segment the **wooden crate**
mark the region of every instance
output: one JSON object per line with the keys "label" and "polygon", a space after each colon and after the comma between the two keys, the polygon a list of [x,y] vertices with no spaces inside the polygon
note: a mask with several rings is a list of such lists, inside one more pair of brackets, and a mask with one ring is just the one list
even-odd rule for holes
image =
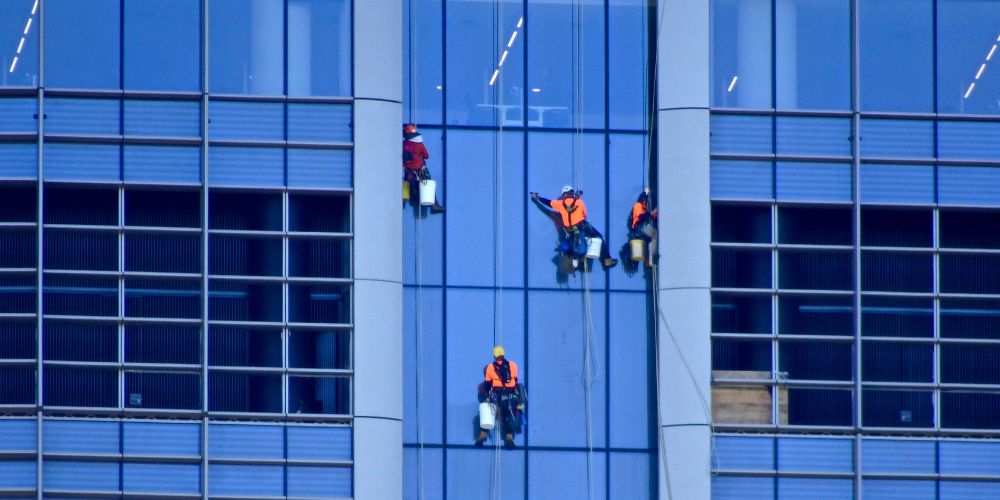
{"label": "wooden crate", "polygon": [[[725,385],[725,382],[713,383],[712,390],[712,417],[715,424],[772,424],[772,387],[762,386]],[[771,372],[759,371],[741,371],[719,370],[712,372],[713,379],[770,380]],[[788,402],[787,389],[782,386],[776,387],[778,398],[778,425],[788,425]]]}

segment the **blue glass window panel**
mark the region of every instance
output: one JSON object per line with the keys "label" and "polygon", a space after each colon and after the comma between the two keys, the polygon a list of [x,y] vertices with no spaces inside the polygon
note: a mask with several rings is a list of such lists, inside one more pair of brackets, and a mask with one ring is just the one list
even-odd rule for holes
{"label": "blue glass window panel", "polygon": [[987,59],[999,42],[996,30],[996,21],[1000,16],[1000,3],[969,0],[954,0],[937,2],[937,97],[938,113],[985,114],[1000,114],[1000,104],[997,99],[1000,88],[1000,77],[995,59]]}
{"label": "blue glass window panel", "polygon": [[777,154],[782,155],[835,156],[852,156],[852,141],[851,122],[849,118],[783,117],[777,117],[776,129],[777,135]]}
{"label": "blue glass window panel", "polygon": [[778,500],[791,500],[795,499],[812,500],[817,498],[830,499],[853,499],[853,481],[849,479],[787,478],[782,476],[778,481]]}
{"label": "blue glass window panel", "polygon": [[38,112],[37,98],[22,98],[18,97],[14,98],[5,97],[0,99],[0,132],[20,132],[37,133],[38,125],[36,117]]}
{"label": "blue glass window panel", "polygon": [[[443,450],[426,448],[422,449],[406,447],[403,451],[403,497],[408,499],[417,498],[444,498],[443,473]],[[471,491],[476,491],[476,484],[469,484],[467,489],[460,489],[463,495]],[[463,482],[468,480],[468,474],[463,470],[460,478]],[[452,449],[452,452],[469,451]],[[469,453],[473,456],[483,454],[479,453]],[[470,466],[469,471],[476,472]]]}
{"label": "blue glass window panel", "polygon": [[45,180],[82,180],[105,181],[118,181],[120,177],[120,147],[116,145],[48,143],[44,147],[44,176]]}
{"label": "blue glass window panel", "polygon": [[776,166],[776,196],[778,200],[819,201],[851,201],[852,185],[851,165],[845,164],[790,162],[778,162]]}
{"label": "blue glass window panel", "polygon": [[[444,31],[442,26],[443,16],[443,2],[422,0],[417,2],[403,2],[403,36],[405,41],[403,49],[403,113],[405,122],[436,124],[442,124],[443,82],[442,38]],[[421,53],[413,60],[412,49]],[[419,61],[419,64],[409,64],[410,61]],[[429,46],[435,50],[426,50]],[[420,19],[416,22],[410,21]]]}
{"label": "blue glass window panel", "polygon": [[144,100],[126,100],[124,104],[124,129],[126,135],[182,137],[199,137],[201,125],[200,103],[196,101]]}
{"label": "blue glass window panel", "polygon": [[278,187],[284,185],[284,153],[282,149],[272,148],[229,147],[216,146],[209,148],[209,164],[208,171],[209,183],[214,186],[259,186]]}
{"label": "blue glass window panel", "polygon": [[775,470],[774,438],[768,437],[728,436],[716,436],[714,440],[715,454],[713,458],[713,467],[722,470],[748,470],[771,471]]}
{"label": "blue glass window panel", "polygon": [[287,436],[287,455],[290,460],[350,460],[352,456],[352,427],[288,426],[286,430]]}
{"label": "blue glass window panel", "polygon": [[867,473],[934,473],[936,468],[936,450],[934,441],[865,439],[862,443],[861,457],[862,463],[862,472]]}
{"label": "blue glass window panel", "polygon": [[862,2],[860,8],[860,108],[866,111],[892,111],[933,112],[933,8],[931,0],[872,0]]}
{"label": "blue glass window panel", "polygon": [[[461,335],[448,335],[445,355],[448,359],[447,376],[447,406],[449,410],[447,442],[472,443],[477,433],[478,403],[475,385],[484,379],[484,367],[493,360],[487,347],[502,341],[507,358],[518,364],[520,381],[529,387],[533,406],[542,396],[534,391],[537,386],[541,391],[541,386],[534,383],[527,370],[528,363],[524,355],[524,307],[523,292],[515,290],[504,291],[502,296],[491,290],[461,289],[448,289],[446,297],[448,308],[447,323],[449,332],[462,331]],[[424,408],[426,417],[434,417],[433,406]],[[435,356],[425,355],[423,359],[433,364]],[[431,437],[433,430],[425,426],[425,433]],[[523,436],[517,435],[514,440],[523,444]],[[541,413],[541,409],[528,417],[533,418]],[[433,392],[425,392],[425,399],[432,396]]]}
{"label": "blue glass window panel", "polygon": [[621,129],[644,130],[648,128],[647,117],[648,111],[646,73],[648,66],[648,38],[650,13],[648,3],[641,0],[625,0],[620,2],[608,3],[608,74],[609,124],[612,129]]}
{"label": "blue glass window panel", "polygon": [[201,59],[200,40],[200,2],[196,0],[125,0],[124,5],[124,88],[131,89],[179,91],[200,91],[200,63]]}
{"label": "blue glass window panel", "polygon": [[0,421],[0,435],[4,435],[4,439],[0,446],[0,450],[7,451],[35,451],[37,444],[37,428],[35,420],[12,419],[4,419]]}
{"label": "blue glass window panel", "polygon": [[210,464],[208,474],[209,479],[208,492],[212,496],[255,497],[267,496],[274,497],[284,497],[284,467],[279,465],[247,465],[225,464]]}
{"label": "blue glass window panel", "polygon": [[939,472],[942,474],[995,476],[1000,474],[1000,443],[989,441],[939,441]]}
{"label": "blue glass window panel", "polygon": [[837,0],[777,0],[775,4],[775,76],[777,109],[849,109],[851,105],[850,77],[851,55],[850,4]]}
{"label": "blue glass window panel", "polygon": [[38,60],[39,18],[38,11],[33,0],[10,0],[0,4],[0,43],[5,52],[0,58],[0,87],[37,87],[39,68]]}
{"label": "blue glass window panel", "polygon": [[646,295],[635,293],[612,293],[610,299],[611,338],[607,376],[610,387],[609,409],[610,423],[610,446],[618,448],[648,448],[651,442],[648,403],[652,396],[648,385],[649,371],[647,356],[649,326],[645,315],[639,311],[646,311]]}
{"label": "blue glass window panel", "polygon": [[120,89],[120,3],[101,0],[48,0],[45,5],[45,84],[47,88]]}
{"label": "blue glass window panel", "polygon": [[935,178],[934,166],[874,164],[862,164],[860,172],[861,177],[860,194],[860,200],[864,203],[934,203]]}
{"label": "blue glass window panel", "polygon": [[120,101],[114,100],[82,99],[74,98],[50,98],[45,101],[45,134],[76,134],[99,135],[120,135]]}
{"label": "blue glass window panel", "polygon": [[50,490],[119,491],[119,464],[114,462],[87,462],[46,460],[43,464],[43,489]]}
{"label": "blue glass window panel", "polygon": [[[445,349],[442,342],[443,308],[441,289],[405,287],[404,291],[403,326],[403,344],[404,348],[403,367],[405,373],[421,373],[420,384],[410,390],[403,390],[403,430],[404,442],[418,442],[422,439],[426,443],[442,443],[441,425],[428,425],[429,422],[440,422],[442,418],[442,400],[445,396],[441,391],[432,389],[443,387],[444,373],[442,355]],[[449,394],[460,387],[466,390],[458,390],[458,398],[453,404],[453,414],[457,416],[472,415],[476,409],[472,407],[476,400],[472,392],[477,378],[469,379],[466,372],[466,380],[456,381],[457,385],[448,384]],[[467,442],[471,432],[469,425],[460,425],[455,438],[448,441]],[[464,418],[448,418],[449,425],[459,422],[467,424]],[[460,365],[449,364],[449,368],[463,374]],[[467,362],[477,358],[468,358],[468,353],[463,353]],[[417,306],[421,312],[417,316]]]}
{"label": "blue glass window panel", "polygon": [[352,493],[352,468],[341,467],[292,466],[287,467],[287,484],[288,488],[287,495],[301,498],[340,497],[350,497]]}
{"label": "blue glass window panel", "polygon": [[[533,44],[528,52],[528,66],[527,95],[528,111],[527,122],[529,126],[553,128],[584,127],[593,128],[604,126],[604,79],[592,77],[604,72],[604,7],[598,3],[530,2],[525,23]],[[505,22],[505,34],[512,32],[514,27]]]}
{"label": "blue glass window panel", "polygon": [[773,118],[769,116],[737,115],[727,115],[713,114],[710,119],[711,153],[771,154],[773,150]]}
{"label": "blue glass window panel", "polygon": [[129,182],[186,183],[198,184],[200,180],[201,162],[200,149],[196,147],[152,146],[125,145],[124,150],[124,181]]}
{"label": "blue glass window panel", "polygon": [[[448,448],[446,452],[447,479],[446,486],[447,498],[468,498],[475,492],[483,498],[488,498],[489,487],[494,470],[495,453],[488,450],[462,449]],[[526,478],[524,450],[504,451],[499,473],[502,480],[503,497],[523,498]],[[545,496],[536,497],[531,493],[527,498],[550,498]],[[532,478],[547,477],[542,475],[537,477],[533,471]],[[570,493],[565,498],[573,498]],[[563,498],[559,495],[553,498]],[[541,482],[545,480],[535,480]]]}
{"label": "blue glass window panel", "polygon": [[[502,4],[490,2],[450,2],[447,7],[445,56],[448,62],[445,85],[448,115],[446,123],[458,125],[498,125],[500,116],[498,109],[503,106],[504,125],[518,126],[524,123],[523,108],[524,50],[526,23],[521,20],[524,15],[521,0],[502,0]],[[510,51],[504,62],[502,79],[498,66],[503,49]],[[500,7],[504,17],[497,23],[495,10]],[[498,76],[491,86],[490,81],[495,70]],[[506,44],[513,35],[514,43],[507,49]],[[506,40],[500,42],[496,27]]]}
{"label": "blue glass window panel", "polygon": [[938,166],[938,202],[942,204],[963,205],[980,205],[995,206],[1000,205],[1000,168],[985,167]]}
{"label": "blue glass window panel", "polygon": [[849,439],[803,438],[778,438],[778,469],[782,471],[839,472],[853,472],[853,442]]}
{"label": "blue glass window panel", "polygon": [[282,427],[265,425],[216,424],[209,426],[208,437],[208,453],[211,458],[284,458],[284,432]]}
{"label": "blue glass window panel", "polygon": [[712,160],[710,169],[711,199],[730,199],[765,200],[773,198],[773,163],[769,162],[737,161],[729,160]]}
{"label": "blue glass window panel", "polygon": [[287,183],[289,187],[351,188],[352,184],[352,163],[353,156],[351,150],[308,149],[287,149],[288,175]]}
{"label": "blue glass window panel", "polygon": [[[604,162],[599,160],[605,157],[605,139],[602,135],[546,132],[533,132],[528,137],[528,191],[538,191],[542,197],[558,199],[560,188],[567,184],[574,184],[576,189],[584,192],[582,199],[586,203],[588,221],[604,235],[606,241],[612,248],[623,243],[620,234],[612,234],[606,225],[605,196],[606,173]],[[528,216],[528,261],[532,266],[528,285],[534,287],[565,287],[582,290],[583,281],[579,274],[574,279],[560,273],[556,256],[561,234],[561,223],[556,223],[548,209],[529,200],[527,204]],[[604,288],[606,273],[598,271],[588,274],[589,283],[592,290]],[[621,215],[614,218],[614,228],[620,227]]]}
{"label": "blue glass window panel", "polygon": [[[449,205],[452,209],[446,223],[448,249],[447,270],[449,284],[475,286],[523,286],[523,251],[524,247],[523,234],[519,229],[524,217],[523,168],[523,134],[503,134],[503,165],[498,168],[500,139],[495,132],[467,131],[448,131],[447,156],[456,167],[449,170]],[[494,180],[503,175],[502,184]]]}
{"label": "blue glass window panel", "polygon": [[4,143],[0,143],[0,168],[4,173],[4,178],[29,178],[33,179],[37,178],[37,154],[38,148],[37,144]]}
{"label": "blue glass window panel", "polygon": [[724,476],[712,476],[711,481],[711,500],[773,500],[775,496],[775,479],[766,477],[746,477]]}
{"label": "blue glass window panel", "polygon": [[935,481],[923,480],[898,480],[864,479],[862,483],[862,496],[867,500],[937,500]]}
{"label": "blue glass window panel", "polygon": [[[415,250],[403,252],[403,281],[407,284],[417,284],[417,264],[420,263],[420,285],[442,285],[444,246],[444,218],[419,216],[421,209],[411,205],[404,209],[403,226],[403,247]],[[431,155],[427,165],[437,183],[437,197],[440,202],[446,204],[450,191],[443,191],[442,186],[449,185],[447,172],[442,167],[444,162],[442,158],[446,156],[441,130],[424,128],[422,132],[425,144]]]}
{"label": "blue glass window panel", "polygon": [[608,148],[608,190],[610,213],[607,237],[616,243],[609,248],[611,256],[622,259],[626,272],[609,272],[611,290],[646,290],[647,285],[642,273],[638,272],[640,264],[629,264],[623,260],[630,257],[630,252],[626,255],[619,255],[628,242],[625,238],[630,222],[631,207],[644,187],[644,183],[648,183],[649,151],[646,137],[637,135],[614,134],[609,137]]}
{"label": "blue glass window panel", "polygon": [[287,18],[288,96],[351,96],[352,31],[351,0],[289,0],[287,8]]}
{"label": "blue glass window panel", "polygon": [[201,467],[197,464],[136,463],[125,462],[123,466],[122,482],[124,492],[191,493],[198,493],[200,489]]}
{"label": "blue glass window panel", "polygon": [[0,484],[3,484],[5,489],[34,489],[36,486],[37,470],[37,462],[33,460],[27,461],[0,460]]}
{"label": "blue glass window panel", "polygon": [[914,120],[861,119],[861,155],[866,158],[875,157],[929,158],[934,157],[934,122]]}
{"label": "blue glass window panel", "polygon": [[1000,497],[1000,482],[948,481],[940,481],[939,486],[939,500],[960,500],[977,499],[996,498]]}
{"label": "blue glass window panel", "polygon": [[528,460],[529,474],[528,498],[588,498],[588,490],[591,496],[602,495],[605,490],[605,454],[593,454],[589,463],[590,471],[588,471],[587,452],[551,451],[532,451]]}
{"label": "blue glass window panel", "polygon": [[939,121],[938,126],[938,157],[944,159],[984,159],[995,160],[1000,159],[1000,143],[996,140],[1000,133],[1000,123],[984,122]]}
{"label": "blue glass window panel", "polygon": [[657,457],[655,453],[609,453],[610,462],[609,499],[650,499],[656,497],[651,472],[656,475],[657,469]]}
{"label": "blue glass window panel", "polygon": [[279,141],[284,139],[284,105],[279,103],[238,102],[232,101],[211,101],[209,108],[209,137],[213,140],[266,140]]}
{"label": "blue glass window panel", "polygon": [[201,441],[200,443],[201,428],[200,424],[193,424],[138,422],[124,422],[123,427],[123,453],[127,455],[164,456],[193,456],[200,455]]}
{"label": "blue glass window panel", "polygon": [[590,293],[592,313],[590,319],[584,312],[584,297],[582,292],[558,291],[531,291],[528,298],[528,338],[530,342],[528,365],[532,367],[532,378],[524,378],[530,387],[533,409],[527,429],[532,445],[551,446],[587,446],[587,409],[585,403],[585,386],[589,391],[593,446],[605,446],[605,377],[597,377],[591,385],[583,384],[584,334],[586,320],[591,319],[595,328],[591,354],[597,359],[591,362],[592,368],[603,373],[604,346],[605,330],[599,325],[604,325],[605,317],[603,293]]}
{"label": "blue glass window panel", "polygon": [[353,138],[353,119],[352,106],[347,104],[291,103],[287,107],[287,132],[289,141],[318,142],[351,142]]}
{"label": "blue glass window panel", "polygon": [[119,450],[119,427],[117,422],[105,421],[54,420],[45,420],[43,430],[43,449],[45,453],[80,453],[117,454]]}
{"label": "blue glass window panel", "polygon": [[711,4],[710,89],[711,106],[727,108],[772,108],[772,79],[772,24],[772,6],[769,0],[713,0]]}
{"label": "blue glass window panel", "polygon": [[214,93],[265,95],[282,95],[284,90],[284,74],[285,32],[283,24],[285,17],[284,1],[280,0],[258,0],[248,3],[243,0],[209,0],[209,45],[210,91]]}

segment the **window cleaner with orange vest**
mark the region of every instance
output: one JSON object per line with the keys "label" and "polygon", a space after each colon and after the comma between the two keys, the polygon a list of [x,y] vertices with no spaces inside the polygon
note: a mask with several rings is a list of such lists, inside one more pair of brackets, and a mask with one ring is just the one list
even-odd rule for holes
{"label": "window cleaner with orange vest", "polygon": [[633,261],[645,260],[646,267],[651,267],[656,255],[657,243],[657,235],[656,220],[658,216],[658,208],[649,209],[650,191],[648,187],[642,191],[633,205],[630,213],[628,222],[630,243],[636,240],[648,244],[648,251],[644,257],[641,244],[637,249],[634,245],[630,245]]}
{"label": "window cleaner with orange vest", "polygon": [[[513,439],[513,435],[520,432],[521,422],[526,400],[523,387],[518,381],[518,369],[516,363],[506,359],[504,348],[498,345],[493,348],[494,361],[484,368],[484,380],[479,387],[479,397],[481,402],[488,401],[496,408],[495,412],[504,433],[504,445],[506,449],[514,449],[515,445]],[[482,447],[488,436],[488,430],[481,427],[480,432],[475,442],[475,447]]]}
{"label": "window cleaner with orange vest", "polygon": [[[429,157],[429,152],[424,144],[422,135],[418,132],[415,124],[409,123],[403,126],[403,153],[404,181],[409,183],[409,192],[417,192],[419,182],[432,179],[426,165],[426,161]],[[439,213],[446,209],[435,200],[431,208],[432,212]]]}
{"label": "window cleaner with orange vest", "polygon": [[600,257],[605,268],[613,267],[618,261],[610,257],[609,246],[599,231],[586,220],[587,214],[586,205],[581,198],[583,191],[575,191],[573,187],[568,185],[563,187],[559,199],[551,200],[540,196],[535,192],[530,193],[531,199],[558,214],[563,228],[566,233],[566,238],[559,248],[570,257],[580,257],[586,254],[586,238],[596,238],[602,241]]}

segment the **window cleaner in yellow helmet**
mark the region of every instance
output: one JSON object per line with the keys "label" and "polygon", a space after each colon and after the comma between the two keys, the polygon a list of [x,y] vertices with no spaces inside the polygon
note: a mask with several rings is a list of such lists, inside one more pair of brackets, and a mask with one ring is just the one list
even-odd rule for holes
{"label": "window cleaner in yellow helmet", "polygon": [[[518,369],[516,363],[506,359],[504,348],[498,345],[493,348],[494,361],[484,368],[484,381],[479,385],[480,402],[488,402],[495,408],[494,412],[501,428],[499,432],[504,432],[504,445],[506,449],[515,449],[513,438],[514,434],[520,433],[521,421],[525,405],[524,391],[522,386],[518,383]],[[479,434],[475,442],[475,447],[482,447],[489,436],[488,429],[481,427]]]}

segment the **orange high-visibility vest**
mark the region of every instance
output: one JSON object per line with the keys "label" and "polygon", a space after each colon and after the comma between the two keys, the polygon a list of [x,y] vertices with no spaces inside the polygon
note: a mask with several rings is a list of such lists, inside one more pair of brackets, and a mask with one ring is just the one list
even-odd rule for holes
{"label": "orange high-visibility vest", "polygon": [[569,197],[549,201],[550,206],[560,214],[564,228],[568,228],[576,225],[586,219],[587,212],[585,203],[580,199]]}
{"label": "orange high-visibility vest", "polygon": [[637,202],[632,206],[631,219],[631,228],[635,230],[637,226],[642,215],[648,213],[646,208],[643,203]]}
{"label": "orange high-visibility vest", "polygon": [[[505,387],[508,388],[512,388],[516,387],[517,381],[517,366],[515,363],[505,359],[498,359],[493,363],[489,364],[486,369],[485,380],[490,383],[492,387],[497,388]],[[501,379],[498,373],[498,364],[502,364],[504,363],[508,364],[510,372],[510,378],[505,384]]]}

